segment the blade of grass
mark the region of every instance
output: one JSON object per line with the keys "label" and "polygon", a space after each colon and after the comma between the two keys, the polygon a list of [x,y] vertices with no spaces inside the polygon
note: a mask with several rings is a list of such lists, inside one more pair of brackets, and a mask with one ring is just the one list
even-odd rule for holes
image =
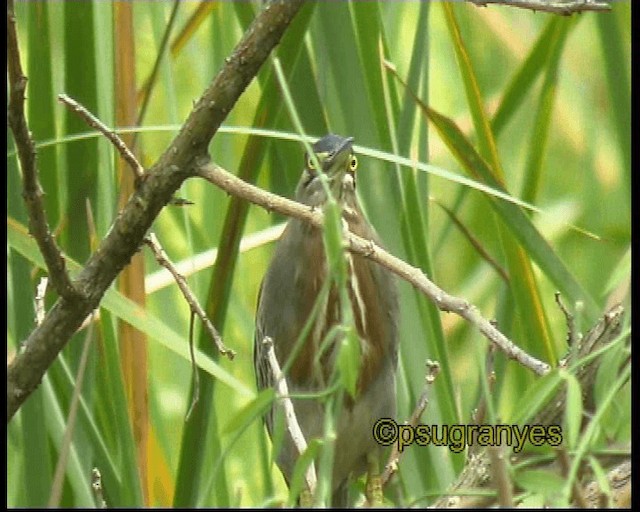
{"label": "blade of grass", "polygon": [[[45,424],[43,389],[38,389],[24,405],[20,412],[19,430],[17,424],[12,427],[13,422],[7,426],[20,440],[19,458],[22,462],[18,475],[12,471],[7,472],[7,485],[23,489],[23,495],[18,503],[23,503],[30,507],[45,507],[52,479],[51,450],[47,433],[43,435],[41,426]],[[35,315],[34,304],[35,287],[38,281],[32,279],[31,274],[33,268],[27,258],[7,245],[7,357],[12,358],[9,353],[19,351],[19,346],[33,328]],[[27,223],[27,214],[21,194],[22,186],[20,171],[16,158],[9,158],[7,162],[7,215],[20,219],[23,223]],[[42,460],[38,471],[31,470],[34,460]],[[7,136],[8,147],[13,146],[13,138]],[[10,344],[9,339],[14,339],[15,344]],[[32,246],[37,251],[35,241]]]}
{"label": "blade of grass", "polygon": [[[67,481],[73,493],[74,498],[73,503],[88,508],[94,506],[93,496],[90,490],[90,474],[84,471],[83,463],[87,461],[81,458],[75,445],[71,444],[69,451],[69,457]],[[57,399],[57,394],[51,385],[49,378],[45,375],[42,385],[44,393],[46,397],[46,404],[45,408],[47,423],[51,431],[54,444],[60,453],[61,447],[66,421]]]}
{"label": "blade of grass", "polygon": [[[449,368],[449,356],[438,309],[421,294],[413,290],[422,336],[428,342],[410,350],[403,350],[401,356],[404,361],[403,368],[408,374],[406,378],[413,383],[407,398],[407,410],[413,410],[421,386],[415,387],[424,380],[424,366],[422,362],[428,357],[435,357],[444,368]],[[401,195],[399,206],[402,240],[410,262],[417,265],[430,276],[434,276],[427,240],[427,224],[418,190],[417,179],[421,176],[413,169],[401,173],[397,163],[395,176]],[[404,123],[400,123],[402,130],[395,131],[396,121],[392,113],[401,109],[393,106],[395,85],[391,77],[380,76],[383,83],[384,103],[389,128],[390,144],[396,154],[402,145],[404,153],[408,151],[413,137],[413,119],[415,112],[408,114],[410,104],[407,94],[403,111]],[[422,76],[425,90],[427,86],[428,60],[423,53],[428,43],[427,34],[429,3],[423,3],[420,9],[421,20],[416,34],[409,75],[415,87],[419,87]],[[459,422],[451,371],[442,375],[445,385],[436,387],[434,391],[437,397],[432,408],[433,417],[444,423],[454,424]],[[436,462],[428,450],[424,456],[416,457],[417,470],[423,474],[431,474],[438,484],[444,486],[452,477],[462,462],[461,458],[438,459],[439,472],[432,472]],[[385,59],[381,43],[378,65],[381,73]],[[426,176],[424,187],[426,193]]]}
{"label": "blade of grass", "polygon": [[[41,388],[34,393],[21,410],[21,419],[20,423],[23,447],[22,455],[23,459],[23,471],[21,485],[25,490],[26,503],[33,507],[45,507],[52,480],[51,456],[48,435],[43,435],[42,425],[46,424],[45,419],[45,399]],[[30,266],[24,257],[12,250],[9,260],[13,289],[12,311],[8,310],[7,315],[13,314],[15,321],[15,339],[20,342],[27,337],[30,329],[33,324],[34,313],[33,302],[33,292],[30,286],[25,286],[25,283],[32,283],[29,274]],[[41,464],[36,471],[33,467],[33,460],[42,460]]]}
{"label": "blade of grass", "polygon": [[[103,462],[98,469],[102,472],[104,487],[111,501],[108,506],[119,507],[142,507],[144,502],[136,454],[136,446],[131,425],[119,354],[116,324],[117,313],[113,307],[113,313],[106,307],[100,307],[99,337],[101,352],[101,363],[98,369],[98,382],[100,393],[95,402],[95,416],[110,454],[118,463],[119,481],[110,480]],[[122,310],[128,311],[138,318],[139,313],[125,306]],[[112,288],[109,292],[118,293]]]}
{"label": "blade of grass", "polygon": [[[148,106],[155,86],[158,83],[157,78],[167,53],[168,40],[175,25],[177,15],[180,4],[179,0],[174,0],[174,4],[171,11],[168,22],[163,24],[162,33],[158,47],[158,51],[152,71],[142,87],[137,93],[137,99],[140,103],[140,107],[136,117],[135,126],[141,125],[146,115]],[[153,9],[150,14],[154,22],[154,31],[157,32],[158,24],[158,10]],[[134,136],[131,147],[135,150],[137,139],[137,132]]]}
{"label": "blade of grass", "polygon": [[257,396],[238,411],[236,415],[232,417],[222,429],[222,432],[226,434],[232,434],[232,438],[224,448],[222,453],[208,476],[205,485],[206,492],[202,493],[204,497],[213,492],[211,488],[216,480],[217,474],[221,469],[222,463],[234,447],[242,435],[255,423],[257,419],[261,418],[274,401],[276,395],[272,387],[259,392]]}
{"label": "blade of grass", "polygon": [[[599,309],[594,300],[580,285],[539,232],[520,208],[508,203],[497,200],[491,200],[491,204],[503,220],[541,269],[554,283],[561,291],[573,300],[584,300],[587,314],[596,318]],[[499,187],[487,165],[475,151],[469,142],[451,120],[427,107],[426,113],[461,164],[471,173],[483,179],[492,186]]]}
{"label": "blade of grass", "polygon": [[497,138],[527,97],[537,78],[542,73],[547,62],[551,47],[549,43],[556,35],[561,19],[555,16],[550,18],[541,32],[529,53],[512,77],[503,94],[498,107],[491,121],[491,126],[494,134]]}
{"label": "blade of grass", "polygon": [[[150,468],[148,462],[149,420],[147,379],[148,357],[147,340],[144,334],[125,322],[120,322],[119,327],[119,341],[121,361],[131,420],[136,444],[139,473],[145,506],[150,506],[148,485]],[[133,26],[133,4],[117,2],[113,4],[115,55],[115,121],[118,126],[133,126],[137,120],[135,61],[135,50]],[[123,270],[118,280],[118,288],[121,293],[144,309],[146,293],[144,286],[144,277],[145,271],[143,254],[139,253],[132,257],[131,262]],[[118,203],[120,208],[124,206],[135,188],[133,175],[128,166],[122,159],[118,159],[116,164],[120,187]],[[129,148],[133,147],[134,139],[133,134],[123,135],[123,141]]]}
{"label": "blade of grass", "polygon": [[606,413],[608,408],[612,404],[620,389],[624,385],[631,379],[631,365],[628,363],[600,404],[597,410],[591,418],[587,427],[580,438],[569,472],[566,479],[564,490],[564,495],[569,498],[573,484],[577,477],[582,461],[587,456],[587,451],[593,442],[596,434],[600,428],[599,424]]}
{"label": "blade of grass", "polygon": [[[27,24],[28,48],[28,80],[27,84],[28,110],[28,123],[35,140],[53,139],[56,135],[54,113],[55,100],[53,90],[52,62],[54,62],[51,50],[51,40],[49,16],[49,4],[45,2],[26,3],[28,14]],[[39,179],[45,193],[43,200],[50,226],[56,226],[60,221],[60,205],[59,190],[61,178],[58,168],[57,159],[58,148],[54,146],[44,151],[40,151],[38,157]]]}
{"label": "blade of grass", "polygon": [[522,190],[521,197],[528,202],[535,202],[538,195],[539,186],[543,170],[543,159],[545,155],[556,93],[559,66],[566,39],[573,24],[571,19],[564,19],[559,21],[557,28],[548,42],[549,50],[547,67],[536,113],[529,146],[530,150],[524,175],[525,179]]}
{"label": "blade of grass", "polygon": [[[112,499],[113,504],[124,503],[128,502],[122,498],[126,493],[124,482],[122,478],[122,472],[123,468],[118,466],[107,444],[105,429],[111,427],[111,422],[108,423],[96,421],[95,413],[89,405],[84,397],[80,394],[79,401],[79,422],[81,422],[90,441],[95,454],[95,465],[99,467],[105,482],[108,482],[110,490],[109,494]],[[76,384],[75,379],[63,354],[59,360],[62,371],[61,374],[65,380],[65,384],[68,389],[75,389]],[[85,391],[85,395],[92,394]],[[126,415],[124,420],[129,421]],[[114,439],[118,436],[113,436]]]}
{"label": "blade of grass", "polygon": [[628,7],[621,3],[613,8],[613,12],[605,16],[597,16],[596,19],[606,74],[614,127],[617,133],[617,141],[621,159],[626,175],[626,181],[630,183],[631,177],[631,138],[630,121],[631,91],[630,80],[627,72],[628,68],[629,54],[622,39],[623,30],[622,23],[622,11]]}
{"label": "blade of grass", "polygon": [[62,490],[69,453],[72,446],[73,435],[78,417],[78,409],[82,386],[87,366],[89,356],[89,352],[94,336],[92,325],[88,330],[85,338],[81,357],[76,378],[76,382],[63,435],[51,489],[51,493],[47,505],[48,508],[55,508],[59,507],[62,494]]}
{"label": "blade of grass", "polygon": [[207,18],[213,10],[220,7],[216,2],[202,1],[183,26],[174,39],[171,45],[171,53],[173,57],[177,56],[184,47],[192,38],[200,26]]}
{"label": "blade of grass", "polygon": [[[152,315],[142,308],[113,289],[109,289],[105,294],[101,306],[119,318],[124,320],[144,332],[148,336],[186,360],[190,361],[188,349],[183,336],[178,334],[159,318]],[[27,235],[26,227],[8,218],[7,229],[9,246],[16,250],[30,261],[39,267],[44,269],[44,262],[33,239]],[[198,365],[214,377],[219,379],[241,395],[251,397],[254,393],[245,385],[213,361],[202,352],[198,351],[196,357]],[[79,264],[67,257],[68,268],[73,272],[80,268]]]}
{"label": "blade of grass", "polygon": [[[591,317],[597,317],[599,309],[594,300],[580,285],[521,209],[514,205],[500,200],[491,199],[491,205],[541,269],[563,293],[572,300],[583,300],[585,304],[585,312]],[[453,121],[424,104],[412,93],[413,97],[426,117],[431,121],[446,144],[463,167],[471,174],[493,188],[505,191],[494,176],[489,166],[473,147],[462,132]],[[396,74],[397,79],[401,81],[400,77]]]}
{"label": "blade of grass", "polygon": [[[500,237],[509,270],[510,280],[509,285],[519,313],[518,317],[523,329],[523,345],[525,349],[532,350],[535,355],[540,353],[537,343],[541,344],[548,361],[553,364],[558,359],[552,342],[547,321],[529,256],[522,247],[510,236],[505,226],[498,224],[497,231]],[[479,153],[489,163],[488,170],[499,185],[504,186],[505,180],[495,140],[484,107],[476,75],[465,45],[451,4],[443,3],[442,5],[465,88],[467,99],[473,119],[476,133],[479,140]]]}
{"label": "blade of grass", "polygon": [[[97,89],[95,55],[94,4],[90,2],[82,3],[64,3],[65,28],[64,35],[65,56],[64,65],[65,92],[92,112],[97,112]],[[70,255],[80,261],[84,261],[89,255],[89,246],[87,238],[81,235],[88,232],[85,217],[76,213],[83,208],[87,197],[93,205],[97,203],[96,183],[98,182],[98,149],[96,140],[89,140],[66,146],[66,166],[73,171],[74,178],[68,181],[66,209],[67,229],[63,232],[64,246]],[[65,134],[72,134],[86,130],[86,125],[76,114],[67,110],[65,114]]]}

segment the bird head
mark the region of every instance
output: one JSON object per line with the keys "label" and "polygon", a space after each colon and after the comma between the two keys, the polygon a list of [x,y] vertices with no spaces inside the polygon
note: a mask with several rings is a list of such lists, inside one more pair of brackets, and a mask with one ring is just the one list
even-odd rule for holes
{"label": "bird head", "polygon": [[324,204],[327,199],[326,190],[319,178],[322,173],[326,176],[329,188],[334,198],[341,203],[347,199],[346,195],[355,193],[355,172],[359,163],[352,149],[353,137],[342,137],[337,135],[329,134],[317,141],[312,147],[315,159],[309,154],[305,153],[303,174],[297,189],[296,198],[300,201],[311,206],[318,206]]}

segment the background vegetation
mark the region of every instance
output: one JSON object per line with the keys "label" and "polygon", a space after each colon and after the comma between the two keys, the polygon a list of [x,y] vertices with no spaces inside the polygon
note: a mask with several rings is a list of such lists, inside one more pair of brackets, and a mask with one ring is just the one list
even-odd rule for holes
{"label": "background vegetation", "polygon": [[[518,344],[537,357],[554,364],[567,351],[565,320],[554,301],[554,291],[562,290],[584,331],[615,300],[629,305],[630,247],[630,2],[614,2],[611,13],[562,17],[502,7],[478,8],[466,3],[394,2],[314,2],[303,7],[277,52],[306,134],[319,137],[330,131],[353,136],[361,151],[358,187],[368,215],[390,252],[421,268],[441,287],[474,303]],[[153,228],[173,262],[185,261],[189,284],[237,355],[234,362],[216,357],[204,335],[197,361],[204,369],[195,428],[185,428],[185,414],[190,403],[191,371],[187,346],[190,310],[147,250],[131,281],[147,302],[142,307],[128,301],[127,286],[108,293],[94,326],[77,334],[8,427],[7,484],[9,506],[92,506],[91,468],[100,468],[109,506],[259,506],[287,499],[286,486],[269,459],[270,447],[259,415],[265,397],[256,397],[252,363],[253,321],[258,288],[274,247],[265,230],[286,220],[256,207],[237,210],[229,197],[205,182],[191,179],[179,191],[194,206],[165,208]],[[147,166],[160,154],[252,19],[259,5],[249,2],[181,2],[173,17],[173,2],[131,2],[133,25],[129,30],[115,4],[107,2],[19,2],[15,9],[28,84],[28,120],[36,142],[47,213],[65,253],[81,265],[117,215],[121,178],[113,148],[55,101],[58,93],[67,92],[112,127],[125,100],[117,89],[125,71],[135,77],[138,91],[136,113],[142,109],[145,85],[150,83],[148,106],[137,133],[138,158]],[[408,419],[423,386],[426,358],[438,360],[443,368],[422,421],[428,424],[468,423],[481,395],[487,341],[456,316],[442,314],[404,282],[400,283],[402,311],[400,365],[398,373],[398,420]],[[302,167],[302,145],[289,135],[295,132],[270,60],[237,104],[209,148],[214,161],[266,189],[291,197]],[[43,263],[27,233],[18,164],[8,135],[7,172],[7,348],[8,361],[34,326],[33,300]],[[455,122],[501,179],[509,193],[538,208],[526,214],[548,243],[518,241],[518,224],[499,214],[485,193],[433,172],[479,179],[449,149],[452,140],[429,124],[419,104],[382,64],[385,59],[423,102]],[[584,457],[630,447],[630,382],[616,380],[627,350],[618,342],[599,373],[596,397],[607,404],[593,433],[567,441]],[[444,447],[413,448],[406,451],[389,498],[399,504],[424,503],[443,492],[465,462]],[[533,407],[527,391],[535,380],[531,373],[495,354],[496,384],[490,399],[493,420],[505,422]],[[529,504],[566,503],[569,488],[549,475],[529,475],[523,470],[514,474]],[[137,345],[147,356],[130,355],[121,347],[132,341],[117,323],[129,322],[147,336]],[[214,249],[225,257],[196,270],[196,258]],[[138,405],[131,399],[138,372],[148,384]],[[168,26],[172,28],[155,79],[149,83]],[[88,343],[88,363],[81,384],[77,381],[84,344]],[[426,172],[412,168],[394,154],[432,165]],[[486,259],[480,246],[509,277],[507,281]],[[70,414],[74,393],[81,389],[78,411]],[[576,287],[563,277],[562,262]],[[392,154],[387,161],[372,149]]]}

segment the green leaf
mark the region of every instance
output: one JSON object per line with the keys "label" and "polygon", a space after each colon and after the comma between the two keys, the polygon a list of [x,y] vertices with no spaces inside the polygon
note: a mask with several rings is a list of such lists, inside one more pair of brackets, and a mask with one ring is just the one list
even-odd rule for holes
{"label": "green leaf", "polygon": [[549,400],[557,389],[562,380],[559,370],[553,369],[546,375],[538,379],[528,388],[523,396],[519,399],[513,416],[508,422],[522,425],[531,420],[534,414],[542,408]]}
{"label": "green leaf", "polygon": [[453,4],[444,2],[440,4],[444,11],[448,29],[453,44],[467,97],[468,102],[480,148],[479,153],[492,165],[496,178],[500,172],[497,166],[498,156],[496,146],[487,117],[485,113],[478,83],[471,61],[467,51],[454,13]]}
{"label": "green leaf", "polygon": [[600,430],[600,426],[604,416],[608,413],[608,408],[615,403],[614,400],[619,395],[621,387],[628,383],[631,375],[631,365],[626,365],[606,395],[593,415],[585,430],[579,440],[571,464],[565,484],[564,491],[565,496],[569,496],[571,492],[571,487],[576,478],[583,459],[594,442],[596,432]]}
{"label": "green leaf", "polygon": [[624,282],[630,281],[631,271],[631,249],[629,247],[619,260],[612,272],[606,284],[604,285],[603,294],[607,295],[611,293]]}
{"label": "green leaf", "polygon": [[350,395],[354,398],[356,397],[357,385],[361,363],[361,355],[360,340],[353,328],[348,328],[342,340],[338,356],[338,367],[340,371],[340,378],[344,387]]}
{"label": "green leaf", "polygon": [[547,146],[558,80],[559,64],[569,30],[575,25],[566,19],[561,21],[556,31],[548,42],[550,48],[547,68],[539,100],[538,108],[536,112],[529,150],[528,161],[524,173],[525,179],[521,196],[526,202],[533,202],[537,199],[544,168],[543,164]]}
{"label": "green leaf", "polygon": [[[522,245],[530,256],[559,289],[565,295],[574,301],[584,300],[586,312],[593,318],[597,317],[599,309],[592,297],[582,287],[546,240],[542,236],[526,214],[516,205],[497,199],[489,198],[490,204],[505,224]],[[416,99],[424,113],[434,125],[443,140],[461,165],[470,173],[480,179],[486,184],[499,190],[506,192],[496,179],[488,164],[477,152],[453,121],[420,102]]]}
{"label": "green leaf", "polygon": [[630,126],[631,88],[628,67],[630,46],[623,41],[623,33],[625,33],[627,16],[623,12],[630,7],[622,3],[612,5],[614,11],[604,16],[597,16],[595,20],[597,24],[603,55],[605,71],[607,79],[607,90],[609,94],[613,117],[614,128],[617,134],[615,138],[617,142],[620,156],[625,174],[626,181],[630,182],[631,162],[631,133]]}
{"label": "green leaf", "polygon": [[[86,459],[83,458],[76,445],[72,443],[69,449],[66,473],[69,477],[67,481],[73,490],[75,503],[86,508],[90,508],[94,507],[94,499],[90,489],[89,480],[89,476],[85,471]],[[43,387],[47,401],[48,406],[46,409],[46,419],[51,430],[52,436],[58,452],[60,453],[65,428],[67,424],[67,418],[60,405],[49,378],[45,377],[43,380]]]}
{"label": "green leaf", "polygon": [[597,484],[599,488],[601,493],[605,495],[611,501],[612,492],[607,473],[600,463],[597,458],[593,456],[588,456],[589,464],[592,470]]}
{"label": "green leaf", "polygon": [[518,503],[518,507],[529,509],[543,509],[547,503],[544,495],[538,494],[528,494]]}
{"label": "green leaf", "polygon": [[566,407],[564,413],[564,422],[565,424],[563,433],[569,449],[575,449],[582,425],[582,416],[583,412],[582,393],[580,385],[575,376],[563,371],[561,374],[566,383],[567,395]]}
{"label": "green leaf", "polygon": [[[521,248],[512,237],[506,236],[506,227],[498,223],[497,232],[501,239],[505,257],[509,269],[511,294],[515,301],[519,314],[518,318],[526,335],[523,341],[523,347],[538,354],[537,346],[541,345],[548,360],[554,364],[557,358],[551,339],[537,283],[530,260],[530,254]],[[441,4],[445,12],[445,16],[456,54],[459,69],[462,75],[469,107],[474,122],[475,132],[479,142],[479,154],[487,163],[488,175],[481,178],[486,182],[490,179],[496,185],[505,187],[505,178],[497,146],[484,105],[474,67],[469,56],[454,13],[453,4],[446,3]],[[467,171],[474,174],[468,167]]]}
{"label": "green leaf", "polygon": [[346,269],[343,242],[343,227],[340,209],[335,201],[329,201],[326,205],[324,211],[324,225],[323,236],[328,268],[339,287],[344,287],[346,284]]}
{"label": "green leaf", "polygon": [[[96,6],[93,2],[64,3],[64,64],[65,93],[94,113],[98,113],[97,74],[96,66],[105,62],[96,62],[96,32],[94,28],[94,18]],[[89,254],[89,245],[88,226],[85,211],[87,199],[93,205],[97,204],[97,186],[100,168],[98,150],[98,142],[94,140],[87,140],[66,146],[66,164],[69,169],[74,169],[73,178],[67,181],[67,199],[65,215],[68,224],[62,235],[66,250],[73,257],[81,261],[85,261]],[[74,134],[86,130],[86,123],[74,112],[67,110],[65,114],[65,134]]]}
{"label": "green leaf", "polygon": [[548,497],[561,494],[564,484],[564,480],[557,477],[557,475],[550,471],[536,470],[525,470],[514,473],[514,479],[518,486],[528,491]]}
{"label": "green leaf", "polygon": [[273,403],[275,399],[275,392],[273,388],[268,388],[259,392],[255,398],[251,400],[236,413],[231,418],[222,431],[223,434],[230,433],[246,428],[248,424],[254,422],[258,417],[262,416]]}
{"label": "green leaf", "polygon": [[305,478],[305,474],[309,466],[314,460],[318,454],[323,444],[322,439],[315,438],[307,441],[308,443],[307,448],[303,454],[299,457],[295,464],[290,484],[289,493],[289,506],[294,506],[301,491],[306,488]]}
{"label": "green leaf", "polygon": [[536,79],[543,71],[551,46],[549,42],[553,37],[561,20],[556,16],[551,16],[538,37],[531,50],[513,76],[502,95],[500,103],[492,120],[492,127],[494,134],[499,135],[529,94]]}
{"label": "green leaf", "polygon": [[[45,140],[55,138],[56,134],[54,88],[52,70],[52,63],[56,61],[52,54],[52,43],[49,12],[51,7],[47,2],[27,3],[28,15],[28,28],[27,33],[29,40],[28,63],[29,74],[27,83],[28,111],[28,118],[29,126],[35,140]],[[45,208],[50,226],[57,226],[60,221],[60,199],[61,189],[64,182],[58,168],[58,149],[55,145],[45,150],[40,151],[38,161],[39,177],[42,186],[46,193],[43,198]]]}

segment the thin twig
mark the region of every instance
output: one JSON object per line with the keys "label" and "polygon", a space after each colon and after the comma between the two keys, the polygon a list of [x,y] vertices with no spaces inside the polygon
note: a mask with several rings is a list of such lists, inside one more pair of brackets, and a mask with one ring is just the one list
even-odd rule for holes
{"label": "thin twig", "polygon": [[[484,423],[491,396],[495,387],[496,379],[496,375],[494,367],[495,359],[495,354],[496,346],[491,344],[487,353],[485,363],[486,387],[482,386],[483,391],[485,389],[489,392],[480,394],[478,405],[472,414],[472,420],[475,425],[480,425]],[[477,441],[478,431],[472,431],[472,442],[470,443],[467,458],[477,453],[480,449],[480,445]]]}
{"label": "thin twig", "polygon": [[70,279],[62,253],[51,233],[42,200],[43,191],[39,182],[35,146],[25,118],[24,108],[27,79],[22,70],[17,32],[15,23],[14,0],[9,0],[7,16],[7,65],[9,92],[8,113],[8,123],[11,128],[22,172],[23,186],[23,195],[29,216],[29,232],[34,237],[43,256],[53,286],[59,296],[72,301],[79,298],[79,291]]}
{"label": "thin twig", "polygon": [[[218,248],[213,248],[189,257],[175,263],[176,269],[186,278],[202,270],[211,268],[215,262],[218,256]],[[279,239],[283,231],[286,224],[284,222],[247,235],[241,239],[239,249],[240,254],[247,252]],[[165,269],[160,269],[149,274],[145,277],[145,287],[147,294],[151,294],[173,283],[174,281],[173,276]]]}
{"label": "thin twig", "polygon": [[192,309],[190,317],[189,334],[189,348],[192,367],[192,385],[193,389],[192,396],[192,400],[189,408],[185,416],[185,421],[187,423],[195,407],[199,400],[200,388],[199,372],[196,363],[194,348],[194,341],[193,336],[194,332],[195,314]]}
{"label": "thin twig", "polygon": [[58,94],[58,100],[82,118],[89,126],[94,128],[104,135],[114,146],[133,171],[135,175],[136,179],[141,179],[144,173],[144,169],[135,156],[115,131],[109,128],[83,106],[76,101],[65,94]]}
{"label": "thin twig", "polygon": [[[299,456],[303,454],[307,448],[307,444],[297,418],[293,404],[289,396],[288,386],[277,359],[272,339],[267,336],[262,342],[266,349],[266,357],[269,364],[273,379],[275,391],[277,396],[281,402],[285,415],[285,424]],[[317,483],[317,477],[314,463],[310,462],[305,474],[305,481],[310,494],[314,496]]]}
{"label": "thin twig", "polygon": [[[428,404],[428,400],[430,390],[433,383],[437,377],[440,371],[439,363],[434,361],[426,360],[426,372],[424,385],[421,394],[409,420],[408,424],[415,428],[417,425]],[[398,448],[398,443],[394,443],[391,454],[380,478],[381,484],[384,487],[395,473],[398,471],[398,464],[402,453]]]}
{"label": "thin twig", "polygon": [[495,446],[488,446],[487,450],[491,464],[492,482],[497,491],[498,497],[498,503],[500,507],[513,508],[513,492],[511,479],[508,472],[507,463],[505,459],[505,448],[502,444]]}
{"label": "thin twig", "polygon": [[556,291],[555,294],[555,300],[565,317],[567,326],[567,343],[569,347],[574,347],[579,336],[576,329],[574,316],[567,309],[562,301],[560,292]]}
{"label": "thin twig", "polygon": [[104,493],[102,483],[102,479],[101,474],[97,467],[92,468],[92,481],[91,485],[97,504],[97,508],[103,509],[107,509],[107,504],[104,498]]}
{"label": "thin twig", "polygon": [[495,4],[521,8],[531,10],[563,15],[569,15],[589,11],[607,12],[611,10],[611,5],[607,2],[595,0],[466,0],[476,5],[484,7],[488,4]]}
{"label": "thin twig", "polygon": [[[549,372],[550,366],[528,354],[512,342],[489,321],[482,316],[477,308],[466,300],[450,295],[429,280],[422,270],[412,266],[387,252],[371,240],[367,240],[348,231],[344,236],[347,249],[374,261],[411,284],[434,302],[440,310],[455,313],[477,327],[480,332],[510,358],[515,360],[538,375],[543,375]],[[214,164],[205,164],[196,172],[203,178],[211,182],[229,193],[261,206],[269,211],[273,211],[302,220],[321,229],[323,225],[323,214],[315,209],[265,191],[241,180],[227,171]]]}
{"label": "thin twig", "polygon": [[225,346],[220,335],[207,316],[205,311],[200,305],[194,295],[191,291],[185,279],[176,269],[160,245],[154,233],[150,233],[144,240],[144,243],[149,246],[154,254],[156,261],[170,272],[173,276],[184,297],[191,309],[200,319],[213,340],[220,354],[226,356],[232,361],[236,353]]}
{"label": "thin twig", "polygon": [[[77,277],[77,289],[82,291],[74,301],[62,296],[48,311],[42,324],[33,330],[7,367],[7,422],[11,419],[24,402],[38,386],[44,374],[87,316],[99,305],[106,291],[139,248],[156,218],[185,180],[193,176],[202,159],[206,158],[211,140],[241,95],[245,91],[304,4],[304,0],[271,0],[257,15],[222,65],[220,70],[196,102],[180,131],[158,159],[150,167],[127,202],[120,211],[97,248],[91,255]],[[17,41],[14,24],[13,0],[8,1],[8,49],[10,77],[22,77],[21,73],[14,74],[11,68],[18,60],[11,55],[17,55]]]}

